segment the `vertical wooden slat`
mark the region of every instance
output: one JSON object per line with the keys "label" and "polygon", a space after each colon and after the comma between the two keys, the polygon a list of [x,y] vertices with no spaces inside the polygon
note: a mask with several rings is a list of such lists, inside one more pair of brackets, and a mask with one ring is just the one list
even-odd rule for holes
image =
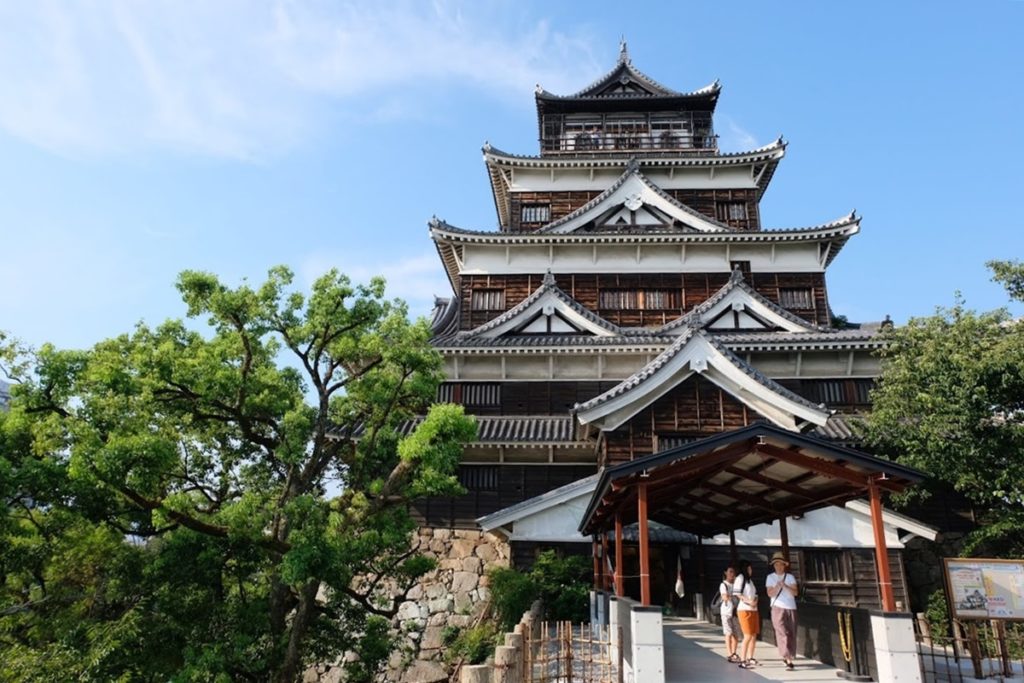
{"label": "vertical wooden slat", "polygon": [[615,513],[615,563],[614,572],[615,592],[618,597],[624,597],[624,578],[623,559],[624,555],[623,548],[623,527],[621,513]]}

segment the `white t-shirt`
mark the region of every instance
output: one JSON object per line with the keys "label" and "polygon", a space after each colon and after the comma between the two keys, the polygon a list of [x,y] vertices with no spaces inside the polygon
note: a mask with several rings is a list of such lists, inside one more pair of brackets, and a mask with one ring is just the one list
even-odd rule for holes
{"label": "white t-shirt", "polygon": [[719,594],[726,594],[728,597],[722,600],[720,608],[720,613],[723,618],[728,618],[733,615],[734,607],[734,603],[732,599],[733,591],[733,587],[727,581],[722,581],[719,587]]}
{"label": "white t-shirt", "polygon": [[[771,606],[786,609],[797,609],[795,597],[789,590],[782,590],[777,596],[771,599]],[[784,578],[785,585],[796,589],[797,583],[794,576],[788,572],[782,577],[773,572],[769,574],[766,580],[766,587],[769,592]]]}
{"label": "white t-shirt", "polygon": [[[743,597],[752,600],[757,597],[756,587],[753,581],[748,577],[742,574],[736,577],[733,588],[734,592],[738,593]],[[748,604],[741,599],[738,606],[738,611],[756,611],[758,606]]]}

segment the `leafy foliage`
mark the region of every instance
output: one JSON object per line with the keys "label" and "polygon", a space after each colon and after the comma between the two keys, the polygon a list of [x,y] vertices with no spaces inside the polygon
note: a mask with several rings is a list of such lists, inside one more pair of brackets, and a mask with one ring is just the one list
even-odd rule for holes
{"label": "leafy foliage", "polygon": [[589,617],[589,592],[591,584],[590,564],[587,558],[580,556],[559,557],[553,550],[541,552],[530,571],[524,572],[509,568],[495,568],[489,571],[491,602],[503,631],[510,631],[536,600],[541,600],[547,620],[586,621]]}
{"label": "leafy foliage", "polygon": [[463,630],[455,636],[450,646],[445,653],[446,660],[450,662],[461,660],[471,665],[484,663],[493,653],[495,648],[499,643],[499,637],[502,633],[494,622],[484,622],[478,625]]}
{"label": "leafy foliage", "polygon": [[[426,322],[409,323],[404,304],[385,300],[382,279],[358,287],[334,271],[317,280],[308,296],[290,290],[292,273],[276,267],[262,286],[230,288],[207,273],[183,272],[177,283],[191,318],[206,318],[209,330],[174,320],[106,340],[83,352],[45,346],[30,354],[9,339],[0,337],[0,368],[16,377],[10,412],[0,414],[0,535],[0,678],[7,680],[295,680],[306,665],[353,651],[358,659],[347,664],[352,680],[369,680],[390,653],[388,622],[406,591],[433,563],[412,550],[407,502],[418,496],[461,492],[454,473],[462,443],[474,437],[475,427],[456,405],[429,406],[440,378],[440,357],[430,346]],[[400,429],[404,420],[426,413],[426,417],[408,437]]]}
{"label": "leafy foliage", "polygon": [[[971,549],[998,554],[1014,553],[1024,548],[1024,341],[1024,323],[1011,319],[1006,309],[980,313],[967,309],[959,299],[951,309],[939,308],[933,316],[915,319],[888,332],[880,384],[874,393],[868,433],[870,441],[881,454],[926,471],[938,482],[955,488],[983,510],[989,511],[981,532],[973,538]],[[1004,283],[1012,296],[1020,298],[1024,269],[1020,264],[1001,262],[991,264],[998,280]]]}

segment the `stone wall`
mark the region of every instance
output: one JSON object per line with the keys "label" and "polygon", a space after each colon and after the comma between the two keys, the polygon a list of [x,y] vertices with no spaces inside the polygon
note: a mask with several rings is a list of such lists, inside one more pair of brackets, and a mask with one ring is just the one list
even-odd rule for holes
{"label": "stone wall", "polygon": [[400,605],[395,624],[401,635],[401,644],[392,657],[384,680],[390,683],[432,683],[449,680],[450,671],[444,660],[444,634],[447,627],[464,628],[473,625],[485,607],[490,597],[486,572],[493,567],[508,567],[510,562],[510,547],[507,541],[494,534],[471,530],[435,528],[420,528],[416,539],[421,553],[437,560],[438,567],[426,575],[409,593],[406,601]]}
{"label": "stone wall", "polygon": [[941,535],[939,543],[918,537],[908,540],[903,551],[903,559],[907,578],[911,612],[922,612],[926,610],[929,597],[933,591],[944,589],[943,565],[942,558],[961,556],[966,534],[946,532]]}

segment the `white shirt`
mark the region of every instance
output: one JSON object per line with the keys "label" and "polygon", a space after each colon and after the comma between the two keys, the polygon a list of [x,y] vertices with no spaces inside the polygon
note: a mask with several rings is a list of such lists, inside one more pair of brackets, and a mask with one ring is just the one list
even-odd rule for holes
{"label": "white shirt", "polygon": [[[771,606],[786,609],[797,609],[795,597],[789,590],[782,590],[777,596],[771,599]],[[794,576],[788,572],[782,577],[773,572],[769,574],[766,580],[766,587],[770,594],[772,590],[780,581],[784,580],[786,586],[796,589],[797,583]]]}
{"label": "white shirt", "polygon": [[[738,593],[743,597],[752,600],[757,597],[756,587],[753,581],[747,576],[741,574],[736,580],[733,587],[734,592]],[[741,600],[738,606],[738,611],[756,611],[758,606],[748,604]]]}
{"label": "white shirt", "polygon": [[720,594],[724,594],[728,596],[722,599],[720,610],[721,617],[727,618],[733,616],[734,604],[732,599],[733,591],[733,587],[728,582],[724,581],[720,584],[719,590]]}

